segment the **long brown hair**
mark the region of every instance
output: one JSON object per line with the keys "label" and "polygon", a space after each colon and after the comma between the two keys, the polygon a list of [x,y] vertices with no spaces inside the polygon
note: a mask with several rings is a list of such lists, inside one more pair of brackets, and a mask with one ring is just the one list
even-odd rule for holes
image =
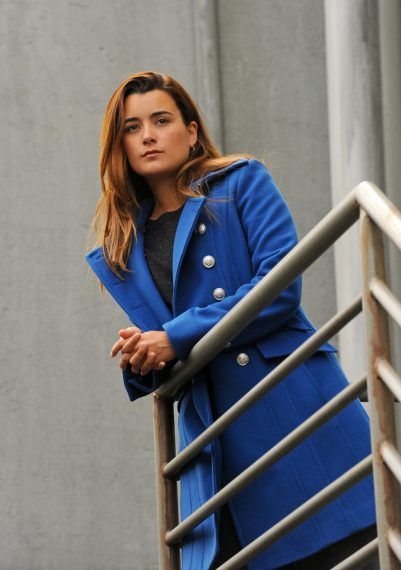
{"label": "long brown hair", "polygon": [[250,154],[240,154],[222,155],[210,139],[199,109],[194,101],[182,86],[170,76],[152,71],[146,71],[130,75],[117,88],[112,95],[106,107],[101,130],[99,167],[102,193],[98,203],[90,229],[95,238],[91,247],[102,246],[105,260],[114,273],[120,277],[120,270],[128,271],[127,264],[133,240],[136,240],[137,230],[135,223],[135,216],[141,202],[151,191],[144,178],[134,172],[129,164],[123,144],[123,135],[124,101],[128,95],[147,92],[156,89],[167,92],[175,102],[186,126],[192,121],[197,122],[197,142],[187,161],[178,172],[176,178],[176,190],[177,196],[187,197],[205,195],[202,185],[192,190],[189,186],[192,181],[208,172],[220,169],[241,158],[251,158]]}

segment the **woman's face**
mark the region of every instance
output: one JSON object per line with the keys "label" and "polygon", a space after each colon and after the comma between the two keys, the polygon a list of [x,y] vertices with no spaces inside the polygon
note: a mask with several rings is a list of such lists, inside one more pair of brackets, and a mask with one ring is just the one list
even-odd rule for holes
{"label": "woman's face", "polygon": [[[175,102],[169,94],[164,91],[156,89],[145,93],[128,95],[124,103],[124,146],[130,166],[138,174],[142,176],[147,180],[169,178],[174,177],[180,168],[188,161],[190,148],[195,144],[197,136],[197,123],[193,121],[187,126],[184,122],[180,112]],[[144,154],[154,150],[160,152],[148,156]]]}

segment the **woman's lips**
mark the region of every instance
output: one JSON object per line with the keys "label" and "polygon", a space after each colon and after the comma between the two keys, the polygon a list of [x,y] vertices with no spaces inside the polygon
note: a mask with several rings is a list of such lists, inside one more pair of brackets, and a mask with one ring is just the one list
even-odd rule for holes
{"label": "woman's lips", "polygon": [[144,154],[144,158],[153,157],[158,155],[162,153],[161,151],[153,151],[155,152],[151,152],[145,155]]}

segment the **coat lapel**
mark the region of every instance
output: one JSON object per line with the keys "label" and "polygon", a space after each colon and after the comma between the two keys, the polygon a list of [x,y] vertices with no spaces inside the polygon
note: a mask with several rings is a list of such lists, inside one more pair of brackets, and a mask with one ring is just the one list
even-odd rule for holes
{"label": "coat lapel", "polygon": [[[200,196],[198,197],[192,197],[187,199],[180,217],[175,236],[173,254],[173,310],[175,306],[176,291],[180,268],[191,237],[193,235],[194,227],[200,215],[203,206],[206,201],[206,196]],[[223,174],[227,171],[237,167],[247,161],[247,159],[240,159],[217,171],[212,171],[198,178],[191,183],[189,187],[193,188]]]}
{"label": "coat lapel", "polygon": [[143,330],[161,330],[161,324],[171,319],[173,315],[160,293],[153,280],[144,253],[144,224],[152,206],[152,200],[147,200],[142,205],[137,215],[137,241],[132,247],[127,265],[129,272],[123,272],[124,281],[115,275],[106,263],[102,248],[97,248],[86,255],[86,259],[95,273],[112,296],[127,314],[132,322]]}
{"label": "coat lapel", "polygon": [[[160,329],[162,324],[172,319],[173,315],[154,282],[144,252],[144,233],[146,220],[153,206],[153,200],[149,199],[143,202],[137,216],[137,239],[131,250],[127,266],[130,271],[124,273],[124,281],[120,280],[107,265],[102,252],[102,248],[98,248],[87,254],[86,258],[91,267],[113,297],[133,321],[142,329],[155,330]],[[195,225],[205,201],[206,197],[195,197],[187,199],[180,217],[175,236],[173,252],[173,310],[175,305],[175,298],[179,271]]]}
{"label": "coat lapel", "polygon": [[172,269],[173,277],[173,309],[175,306],[175,302],[178,276],[182,262],[196,223],[207,197],[202,197],[195,197],[187,199],[180,217],[175,236],[173,252],[173,265]]}

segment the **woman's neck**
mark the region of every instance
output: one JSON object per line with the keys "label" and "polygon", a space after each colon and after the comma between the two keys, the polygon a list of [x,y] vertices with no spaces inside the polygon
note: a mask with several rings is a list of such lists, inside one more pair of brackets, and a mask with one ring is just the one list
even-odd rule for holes
{"label": "woman's neck", "polygon": [[163,184],[152,183],[149,185],[151,189],[154,201],[154,207],[150,217],[150,219],[156,218],[166,212],[177,210],[184,202],[185,198],[181,196],[177,196],[175,186],[175,182],[167,185],[165,181]]}

